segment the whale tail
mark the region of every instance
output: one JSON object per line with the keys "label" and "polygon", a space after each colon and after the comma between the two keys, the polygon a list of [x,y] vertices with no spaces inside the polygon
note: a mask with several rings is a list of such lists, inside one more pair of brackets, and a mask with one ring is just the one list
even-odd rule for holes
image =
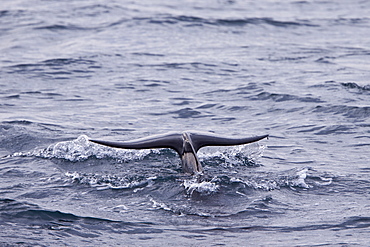
{"label": "whale tail", "polygon": [[196,132],[190,132],[176,133],[172,132],[165,134],[151,136],[130,141],[120,142],[115,142],[95,140],[89,140],[92,142],[103,145],[116,148],[133,149],[142,149],[165,148],[170,148],[175,150],[179,155],[181,157],[183,170],[184,172],[193,174],[197,173],[201,173],[203,169],[196,154],[200,148],[207,146],[226,146],[247,144],[261,140],[268,137],[270,135],[266,135],[244,138],[230,138],[218,136],[213,134]]}

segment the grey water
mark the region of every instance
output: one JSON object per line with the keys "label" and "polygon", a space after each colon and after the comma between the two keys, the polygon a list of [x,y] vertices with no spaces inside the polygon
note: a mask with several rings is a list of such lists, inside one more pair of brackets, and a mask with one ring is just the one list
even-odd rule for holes
{"label": "grey water", "polygon": [[[368,246],[370,239],[370,23],[370,2],[361,0],[325,1],[277,1],[273,0],[251,1],[225,0],[187,1],[99,1],[85,0],[67,1],[16,0],[0,2],[0,246],[266,246]],[[186,130],[207,131],[232,137],[270,134],[270,138],[253,144],[230,147],[202,148],[198,154],[205,171],[201,179],[182,173],[179,158],[173,150],[127,150],[110,148],[91,143],[88,138],[117,141],[129,140],[167,132]]]}

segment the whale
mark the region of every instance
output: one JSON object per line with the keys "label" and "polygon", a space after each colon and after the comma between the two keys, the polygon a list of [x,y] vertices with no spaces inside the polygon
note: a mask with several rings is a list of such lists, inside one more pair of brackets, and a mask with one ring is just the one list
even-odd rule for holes
{"label": "whale", "polygon": [[208,146],[226,146],[241,145],[255,142],[266,138],[270,135],[265,135],[250,137],[236,138],[219,136],[212,133],[206,133],[190,131],[186,131],[184,132],[171,132],[163,134],[155,135],[150,136],[138,139],[121,142],[116,142],[99,140],[89,139],[90,142],[115,148],[128,149],[144,149],[167,148],[175,150],[181,158],[182,169],[184,173],[195,174],[203,174],[203,168],[198,158],[197,153],[200,148]]}

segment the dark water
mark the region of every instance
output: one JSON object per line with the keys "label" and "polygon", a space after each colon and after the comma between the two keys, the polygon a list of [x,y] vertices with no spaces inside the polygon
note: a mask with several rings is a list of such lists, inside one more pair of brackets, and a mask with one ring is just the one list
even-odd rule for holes
{"label": "dark water", "polygon": [[[367,246],[370,239],[370,154],[370,1],[126,1],[20,1],[2,1],[0,8],[0,156],[0,246],[162,246],[167,245],[196,246]],[[201,180],[181,173],[178,155],[170,150],[117,150],[89,143],[88,137],[109,140],[127,140],[170,131],[180,131],[189,129],[214,132],[221,135],[236,136],[270,135],[270,139],[246,146],[204,148],[199,155],[205,169],[205,176]]]}

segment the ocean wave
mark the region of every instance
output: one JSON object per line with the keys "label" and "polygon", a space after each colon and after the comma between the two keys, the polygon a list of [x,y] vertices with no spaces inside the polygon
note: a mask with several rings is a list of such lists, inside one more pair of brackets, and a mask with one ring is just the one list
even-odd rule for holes
{"label": "ocean wave", "polygon": [[370,20],[370,19],[366,17],[358,18],[347,18],[341,17],[339,18],[338,18],[330,20],[330,22],[334,25],[341,25],[358,26],[367,26]]}
{"label": "ocean wave", "polygon": [[53,31],[65,30],[74,31],[83,31],[91,29],[96,29],[94,28],[88,28],[80,26],[69,24],[70,25],[53,24],[55,25],[51,25],[41,26],[35,27],[36,30],[44,30],[42,29]]}
{"label": "ocean wave", "polygon": [[9,221],[18,220],[28,222],[29,220],[42,221],[65,220],[66,222],[73,221],[81,219],[85,219],[101,221],[112,221],[110,220],[101,218],[87,217],[76,216],[76,215],[70,213],[66,213],[59,211],[55,211],[41,208],[41,207],[35,204],[30,203],[11,199],[2,198],[0,201],[0,208],[1,216],[9,219]]}
{"label": "ocean wave", "polygon": [[[145,222],[131,222],[119,221],[101,217],[81,216],[73,213],[65,212],[58,210],[54,210],[43,208],[35,204],[32,204],[11,199],[0,199],[0,209],[1,219],[9,223],[16,223],[18,228],[22,228],[22,225],[35,227],[36,225],[40,229],[58,231],[63,234],[64,237],[69,236],[77,236],[85,238],[95,238],[105,233],[100,231],[110,231],[122,233],[133,234],[145,231],[148,232],[158,232],[159,229],[151,228],[152,224]],[[35,237],[42,233],[38,231],[32,233]]]}
{"label": "ocean wave", "polygon": [[358,91],[356,92],[363,93],[369,93],[370,91],[370,85],[358,85],[357,83],[351,82],[344,82],[346,83],[341,83],[342,86],[348,89],[354,89]]}
{"label": "ocean wave", "polygon": [[308,103],[312,102],[313,103],[320,103],[325,102],[318,98],[317,98],[309,96],[297,96],[288,94],[272,93],[267,92],[263,92],[253,96],[248,97],[252,100],[272,100],[276,102],[293,101],[303,102]]}
{"label": "ocean wave", "polygon": [[78,58],[80,59],[68,58],[55,58],[57,59],[52,59],[46,60],[36,63],[24,64],[20,64],[9,66],[11,68],[15,69],[15,72],[28,72],[33,70],[37,70],[37,68],[48,67],[57,69],[61,67],[61,66],[72,65],[74,66],[79,65],[93,65],[97,62],[89,59]]}
{"label": "ocean wave", "polygon": [[220,227],[202,230],[198,230],[198,233],[205,232],[217,232],[222,231],[235,233],[240,232],[251,232],[255,231],[274,232],[281,232],[281,233],[309,231],[320,230],[330,230],[335,231],[353,229],[362,229],[370,227],[370,217],[356,216],[346,218],[343,222],[334,223],[310,224],[299,226],[280,226],[268,225],[270,226],[262,225],[258,225],[235,227]]}
{"label": "ocean wave", "polygon": [[[198,111],[188,107],[178,110],[169,112],[169,114],[173,114],[178,115],[173,118],[199,118],[213,116],[215,115],[203,114],[201,113],[203,112]],[[168,114],[167,112],[166,114]]]}
{"label": "ocean wave", "polygon": [[227,18],[223,19],[213,18],[205,18],[193,16],[177,15],[179,16],[168,15],[159,16],[150,18],[142,18],[150,23],[164,25],[171,25],[175,24],[182,23],[188,26],[198,26],[202,25],[219,26],[226,26],[228,27],[233,26],[237,27],[249,25],[269,25],[277,27],[288,27],[307,26],[314,27],[319,26],[308,21],[282,21],[271,18],[259,18],[255,17],[249,18]]}
{"label": "ocean wave", "polygon": [[35,147],[35,143],[38,143],[42,141],[49,142],[51,138],[46,132],[50,132],[50,130],[56,131],[57,129],[61,129],[61,126],[55,125],[56,124],[41,123],[25,120],[15,120],[11,121],[7,121],[1,122],[0,127],[0,146],[7,150],[11,152],[22,150],[28,150]]}
{"label": "ocean wave", "polygon": [[92,72],[101,66],[95,61],[91,59],[85,58],[77,58],[79,59],[71,58],[57,58],[55,59],[50,59],[39,62],[34,63],[20,64],[12,65],[7,67],[7,73],[14,74],[21,74],[32,75],[43,78],[47,77],[47,79],[51,77],[55,79],[66,79],[74,77],[83,78],[89,77]]}
{"label": "ocean wave", "polygon": [[355,133],[356,126],[347,124],[349,125],[336,125],[322,126],[321,125],[319,130],[314,133],[317,135],[324,135],[343,134],[351,134]]}
{"label": "ocean wave", "polygon": [[363,119],[367,119],[370,115],[370,106],[360,106],[340,105],[323,105],[325,106],[318,105],[320,106],[316,106],[313,112],[322,113],[330,113],[335,115],[339,114],[344,116],[348,118]]}

